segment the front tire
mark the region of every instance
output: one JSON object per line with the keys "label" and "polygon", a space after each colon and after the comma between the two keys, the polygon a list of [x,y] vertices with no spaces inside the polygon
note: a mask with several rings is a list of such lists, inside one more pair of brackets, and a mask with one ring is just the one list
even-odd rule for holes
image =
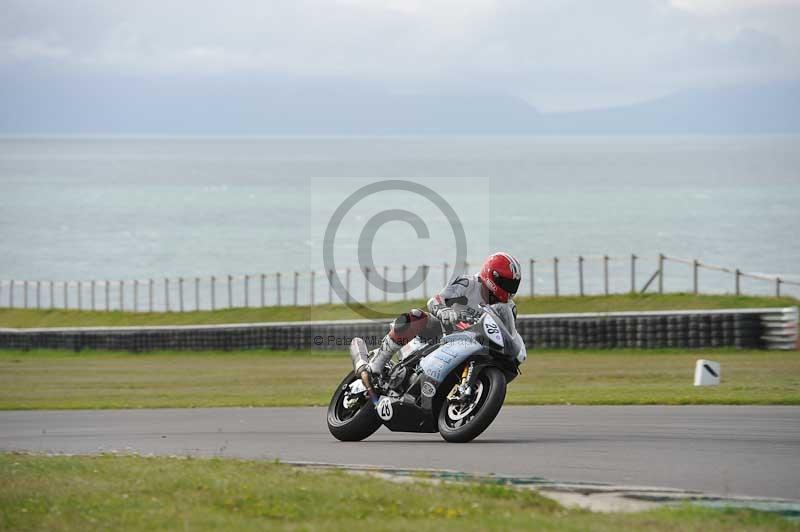
{"label": "front tire", "polygon": [[[478,375],[477,384],[480,393],[476,392],[475,403],[466,407],[461,411],[450,405],[446,399],[439,410],[438,423],[438,428],[441,435],[447,442],[460,443],[469,442],[481,434],[494,420],[502,407],[506,393],[506,379],[502,372],[494,367],[487,367]],[[467,410],[466,416],[462,413]]]}
{"label": "front tire", "polygon": [[365,397],[363,402],[352,409],[346,409],[343,404],[344,394],[344,388],[358,379],[352,370],[342,381],[334,393],[327,412],[327,422],[330,433],[337,439],[341,441],[360,441],[370,436],[380,427],[382,423],[376,412],[373,404]]}

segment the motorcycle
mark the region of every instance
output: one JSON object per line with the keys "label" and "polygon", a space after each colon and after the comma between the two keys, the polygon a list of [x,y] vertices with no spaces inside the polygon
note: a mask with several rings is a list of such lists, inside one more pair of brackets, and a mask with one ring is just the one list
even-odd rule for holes
{"label": "motorcycle", "polygon": [[469,442],[484,432],[496,417],[504,402],[507,384],[520,374],[519,366],[526,358],[525,345],[515,327],[513,313],[507,304],[482,305],[480,312],[470,314],[466,307],[460,310],[462,317],[451,331],[444,331],[439,341],[427,342],[417,337],[401,348],[397,363],[389,362],[382,376],[374,379],[366,372],[356,375],[355,369],[363,366],[370,358],[365,343],[361,338],[355,338],[349,347],[354,369],[342,381],[335,391],[328,408],[327,423],[332,436],[342,441],[360,441],[370,436],[382,425],[395,432],[439,433],[447,442]]}

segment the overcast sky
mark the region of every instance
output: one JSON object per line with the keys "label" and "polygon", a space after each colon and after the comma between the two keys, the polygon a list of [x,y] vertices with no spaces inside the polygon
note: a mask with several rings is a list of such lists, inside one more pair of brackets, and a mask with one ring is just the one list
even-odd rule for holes
{"label": "overcast sky", "polygon": [[683,89],[800,79],[800,0],[591,0],[579,1],[409,0],[245,1],[233,2],[186,0],[4,0],[0,20],[0,67],[5,72],[40,71],[71,76],[133,74],[144,78],[213,76],[216,80],[251,75],[279,78],[336,78],[402,92],[463,90],[500,91],[523,98],[542,111],[581,109],[637,102]]}

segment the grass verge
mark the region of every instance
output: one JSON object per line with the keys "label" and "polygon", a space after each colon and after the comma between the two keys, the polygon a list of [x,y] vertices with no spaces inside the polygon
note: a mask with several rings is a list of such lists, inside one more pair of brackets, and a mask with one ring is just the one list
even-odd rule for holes
{"label": "grass verge", "polygon": [[[266,322],[277,321],[338,320],[360,318],[369,314],[369,310],[363,307],[348,308],[342,305],[321,305],[313,307],[304,306],[290,307],[240,308],[224,310],[175,313],[100,312],[67,310],[0,309],[0,327],[26,328],[41,327],[95,326],[175,325]],[[621,294],[606,296],[576,296],[521,298],[517,300],[519,314],[550,313],[706,309],[798,306],[799,300],[789,297],[776,298],[771,297],[719,295],[665,294]],[[380,302],[369,303],[372,310],[392,314],[399,314],[413,307],[424,307],[426,301],[420,300],[384,303]]]}
{"label": "grass verge", "polygon": [[[0,409],[65,409],[327,405],[334,388],[351,367],[346,352],[255,351],[235,352],[161,352],[144,354],[48,351],[38,352],[0,351]],[[507,404],[800,404],[800,357],[794,352],[718,350],[692,352],[669,350],[533,351],[522,368],[523,374],[508,386]],[[710,358],[721,362],[723,384],[715,387],[695,387],[691,384],[696,358]]]}
{"label": "grass verge", "polygon": [[568,510],[536,493],[502,486],[466,485],[397,484],[372,478],[357,477],[340,471],[309,471],[269,462],[211,459],[144,458],[131,456],[57,457],[0,454],[0,529],[11,530],[261,530],[265,529],[342,530],[501,530],[520,529],[615,530],[794,530],[797,526],[780,517],[750,510],[716,510],[687,506],[665,508],[634,514],[597,514],[582,510]]}

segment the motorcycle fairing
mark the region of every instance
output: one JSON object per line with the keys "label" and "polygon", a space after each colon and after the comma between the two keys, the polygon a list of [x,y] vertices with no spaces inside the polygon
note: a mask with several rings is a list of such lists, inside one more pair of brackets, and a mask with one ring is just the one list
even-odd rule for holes
{"label": "motorcycle fairing", "polygon": [[421,383],[423,389],[435,389],[435,393],[421,393],[421,404],[424,410],[433,413],[433,400],[438,391],[442,381],[452,372],[471,357],[484,350],[484,346],[477,341],[475,333],[466,332],[449,335],[445,337],[443,345],[427,355],[419,362],[423,372]]}
{"label": "motorcycle fairing", "polygon": [[406,398],[397,397],[391,399],[393,413],[391,419],[381,421],[389,430],[399,432],[411,432],[430,433],[439,432],[436,423],[430,412],[422,409],[414,403],[414,398],[410,396]]}
{"label": "motorcycle fairing", "polygon": [[445,338],[443,345],[426,356],[421,360],[420,365],[426,376],[438,383],[442,380],[459,365],[471,356],[485,348],[478,342],[477,342],[473,333],[465,333],[461,334],[453,334]]}

